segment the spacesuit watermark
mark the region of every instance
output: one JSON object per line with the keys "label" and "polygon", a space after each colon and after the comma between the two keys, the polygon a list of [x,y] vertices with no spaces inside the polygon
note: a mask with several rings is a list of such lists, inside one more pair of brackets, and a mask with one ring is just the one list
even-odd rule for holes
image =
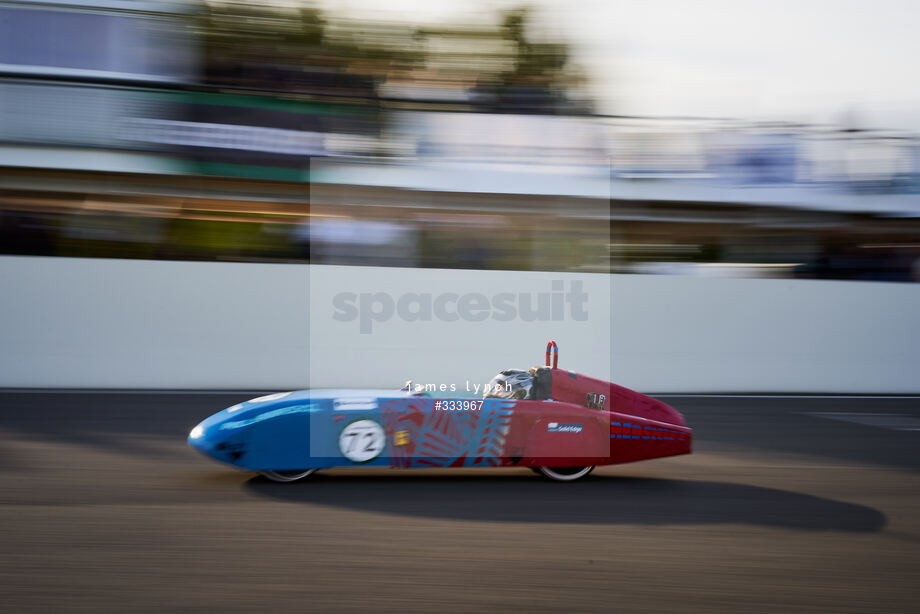
{"label": "spacesuit watermark", "polygon": [[340,292],[333,296],[334,320],[345,322],[358,320],[361,334],[372,334],[374,324],[388,321],[395,316],[406,322],[429,321],[435,319],[445,322],[463,321],[480,322],[489,319],[502,322],[508,322],[518,319],[526,322],[539,321],[562,321],[567,319],[586,322],[588,315],[587,307],[588,295],[583,289],[583,282],[579,280],[570,281],[568,291],[563,280],[552,280],[550,290],[542,292],[500,292],[490,296],[474,292],[460,294],[449,292],[434,295],[430,293],[405,293],[397,297],[387,292]]}

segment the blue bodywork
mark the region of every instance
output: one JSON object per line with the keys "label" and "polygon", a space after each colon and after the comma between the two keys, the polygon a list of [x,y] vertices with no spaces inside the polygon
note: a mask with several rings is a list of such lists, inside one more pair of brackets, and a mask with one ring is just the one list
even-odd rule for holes
{"label": "blue bodywork", "polygon": [[[268,395],[237,404],[210,416],[193,429],[187,440],[190,445],[207,456],[245,470],[288,470],[329,467],[342,464],[342,456],[338,449],[337,436],[318,431],[317,416],[333,412],[335,400],[348,399],[367,402],[368,410],[348,410],[348,420],[368,418],[382,424],[379,406],[380,394],[394,399],[403,396],[399,391],[302,390],[293,392]],[[386,454],[381,454],[366,465],[390,465]]]}
{"label": "blue bodywork", "polygon": [[[434,399],[391,390],[303,390],[264,396],[235,405],[210,416],[194,428],[188,438],[188,443],[203,454],[241,469],[255,471],[286,471],[354,465],[406,467],[411,466],[493,466],[499,464],[515,403],[499,399],[476,400],[478,411],[437,411]],[[350,426],[357,432],[347,432]]]}

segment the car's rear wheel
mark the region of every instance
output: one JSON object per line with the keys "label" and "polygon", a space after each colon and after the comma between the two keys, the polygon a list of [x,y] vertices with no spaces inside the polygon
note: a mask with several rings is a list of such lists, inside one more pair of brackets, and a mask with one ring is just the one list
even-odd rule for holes
{"label": "car's rear wheel", "polygon": [[537,469],[541,474],[550,479],[557,481],[573,481],[588,475],[596,467],[592,466],[570,467],[556,467],[540,466]]}
{"label": "car's rear wheel", "polygon": [[286,470],[272,471],[270,470],[262,471],[261,474],[270,480],[277,482],[293,482],[304,478],[314,473],[318,469],[308,469],[304,470]]}

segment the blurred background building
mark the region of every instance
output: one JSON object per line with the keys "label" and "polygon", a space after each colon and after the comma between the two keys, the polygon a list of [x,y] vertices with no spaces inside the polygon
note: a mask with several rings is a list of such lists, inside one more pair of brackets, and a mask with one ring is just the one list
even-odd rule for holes
{"label": "blurred background building", "polygon": [[855,117],[831,123],[713,117],[602,114],[577,32],[548,27],[539,7],[501,5],[470,20],[449,16],[434,25],[392,15],[293,2],[261,3],[185,1],[21,2],[0,2],[0,253],[21,255],[278,262],[392,266],[908,281],[920,280],[920,136],[907,129],[863,126]]}

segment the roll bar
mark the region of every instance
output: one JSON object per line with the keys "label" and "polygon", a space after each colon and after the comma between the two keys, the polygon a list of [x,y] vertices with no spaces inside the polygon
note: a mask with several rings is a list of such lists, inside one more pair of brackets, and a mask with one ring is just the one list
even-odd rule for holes
{"label": "roll bar", "polygon": [[553,354],[552,367],[553,369],[557,368],[558,362],[558,345],[554,340],[550,340],[546,347],[545,366],[550,367],[550,355],[552,350]]}

